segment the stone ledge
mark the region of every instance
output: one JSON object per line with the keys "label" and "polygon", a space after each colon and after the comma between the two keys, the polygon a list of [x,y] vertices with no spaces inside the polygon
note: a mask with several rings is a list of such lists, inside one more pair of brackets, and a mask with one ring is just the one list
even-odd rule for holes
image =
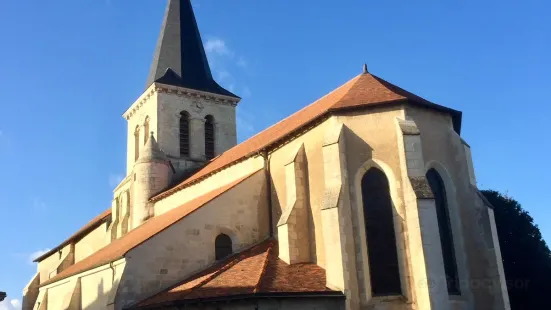
{"label": "stone ledge", "polygon": [[422,176],[420,177],[409,177],[411,185],[414,191],[417,198],[420,199],[434,199],[434,196],[426,178],[426,177]]}
{"label": "stone ledge", "polygon": [[399,127],[404,135],[420,135],[420,132],[416,124],[413,120],[409,120],[397,119]]}

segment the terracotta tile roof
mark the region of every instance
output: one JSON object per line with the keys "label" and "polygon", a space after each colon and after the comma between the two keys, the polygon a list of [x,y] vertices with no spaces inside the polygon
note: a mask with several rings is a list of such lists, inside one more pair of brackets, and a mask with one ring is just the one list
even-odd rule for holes
{"label": "terracotta tile roof", "polygon": [[248,296],[253,298],[270,294],[286,293],[291,294],[304,293],[342,296],[341,292],[332,291],[325,286],[326,282],[325,270],[315,264],[307,263],[289,265],[278,258],[278,244],[276,240],[270,239],[229,258],[191,277],[171,288],[143,301],[138,303],[134,308],[150,308],[162,305],[167,305],[198,301],[236,297],[244,298]]}
{"label": "terracotta tile roof", "polygon": [[111,208],[109,208],[93,219],[81,228],[67,239],[57,246],[34,260],[34,262],[39,262],[51,255],[55,253],[71,242],[76,241],[85,235],[105,222],[111,214]]}
{"label": "terracotta tile roof", "polygon": [[318,100],[279,122],[225,152],[213,160],[195,174],[176,186],[152,198],[151,201],[157,201],[194,183],[211,174],[245,158],[255,154],[269,146],[278,143],[298,130],[332,112],[354,108],[376,106],[388,104],[405,102],[451,114],[454,121],[454,127],[459,133],[461,120],[461,112],[435,104],[402,89],[370,73],[364,73],[357,76]]}
{"label": "terracotta tile roof", "polygon": [[229,184],[216,189],[190,201],[161,215],[154,217],[140,226],[128,232],[128,234],[119,239],[113,241],[108,245],[86,258],[69,267],[51,279],[41,284],[43,286],[71,276],[100,266],[114,261],[122,257],[129,251],[193,212],[235,186],[242,182],[256,173],[255,172],[236,180]]}

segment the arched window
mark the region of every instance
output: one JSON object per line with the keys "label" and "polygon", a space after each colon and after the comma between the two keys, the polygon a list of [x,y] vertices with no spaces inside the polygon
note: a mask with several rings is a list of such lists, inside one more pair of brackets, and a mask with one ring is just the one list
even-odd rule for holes
{"label": "arched window", "polygon": [[444,184],[438,172],[434,169],[430,169],[426,176],[429,184],[434,195],[441,245],[445,272],[446,276],[448,293],[454,295],[459,295],[460,293],[459,282],[455,257],[453,239],[447,202],[447,198]]}
{"label": "arched window", "polygon": [[189,131],[189,113],[183,110],[180,114],[179,132],[180,150],[180,156],[183,157],[188,157],[190,154]]}
{"label": "arched window", "polygon": [[215,254],[216,260],[219,260],[224,258],[232,254],[232,241],[230,237],[225,234],[221,234],[216,237],[215,244]]}
{"label": "arched window", "polygon": [[144,124],[144,144],[147,143],[150,134],[149,131],[149,124],[150,120],[149,117],[146,117]]}
{"label": "arched window", "polygon": [[390,194],[389,183],[384,173],[380,170],[375,168],[370,168],[363,177],[361,182],[363,202],[364,218],[366,233],[372,296],[399,295],[402,293],[400,278],[396,240],[393,217],[393,207]]}
{"label": "arched window", "polygon": [[214,158],[215,154],[215,149],[214,151],[215,145],[214,123],[214,117],[208,114],[205,118],[205,155],[207,160]]}
{"label": "arched window", "polygon": [[139,126],[136,126],[134,135],[135,141],[135,159],[136,161],[139,157],[139,144],[140,146],[139,133],[140,133]]}

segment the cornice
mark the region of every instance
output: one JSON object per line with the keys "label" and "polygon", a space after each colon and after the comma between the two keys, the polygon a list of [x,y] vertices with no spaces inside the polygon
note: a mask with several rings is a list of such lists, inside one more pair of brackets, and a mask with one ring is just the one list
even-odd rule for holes
{"label": "cornice", "polygon": [[241,99],[228,96],[210,93],[208,92],[197,90],[176,86],[165,84],[155,83],[156,91],[165,93],[174,94],[191,98],[199,98],[204,99],[209,101],[213,101],[220,104],[230,105],[235,107]]}
{"label": "cornice", "polygon": [[132,115],[136,113],[150,97],[154,95],[157,90],[156,89],[155,84],[153,84],[148,88],[147,88],[141,96],[124,112],[122,116],[127,120],[129,120],[132,116]]}
{"label": "cornice", "polygon": [[178,96],[196,99],[203,99],[208,101],[212,101],[218,104],[227,105],[235,107],[241,99],[232,97],[191,89],[159,83],[154,83],[123,113],[123,117],[128,120],[144,105],[147,100],[156,93],[161,93],[174,94]]}

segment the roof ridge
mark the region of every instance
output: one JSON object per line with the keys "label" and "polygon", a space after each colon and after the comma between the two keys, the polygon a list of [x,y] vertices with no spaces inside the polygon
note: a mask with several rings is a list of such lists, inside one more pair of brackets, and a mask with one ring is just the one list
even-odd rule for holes
{"label": "roof ridge", "polygon": [[[324,96],[320,97],[311,103],[298,110],[277,122],[261,131],[250,137],[246,140],[233,147],[231,148],[233,148],[248,141],[252,139],[258,135],[283,122],[292,117],[296,114],[312,106],[346,86],[350,83],[351,83],[350,87],[352,87],[358,80],[361,75],[358,75],[339,86],[335,88]],[[344,97],[344,93],[341,97],[341,98]],[[232,150],[230,149],[225,152]]]}
{"label": "roof ridge", "polygon": [[152,197],[149,201],[158,201],[176,192],[202,182],[210,176],[251,157],[263,150],[275,148],[307,127],[319,124],[314,122],[322,120],[336,111],[343,111],[351,109],[376,107],[382,104],[397,104],[405,100],[409,103],[451,114],[454,130],[460,134],[461,112],[435,104],[378,77],[370,73],[361,73],[317,100],[233,147],[220,155],[191,176],[178,184]]}
{"label": "roof ridge", "polygon": [[270,256],[273,250],[274,244],[274,239],[270,240],[270,246],[269,244],[268,250],[266,254],[265,260],[262,267],[258,280],[253,290],[253,293],[257,293],[260,287],[262,280],[263,277],[266,271]]}

